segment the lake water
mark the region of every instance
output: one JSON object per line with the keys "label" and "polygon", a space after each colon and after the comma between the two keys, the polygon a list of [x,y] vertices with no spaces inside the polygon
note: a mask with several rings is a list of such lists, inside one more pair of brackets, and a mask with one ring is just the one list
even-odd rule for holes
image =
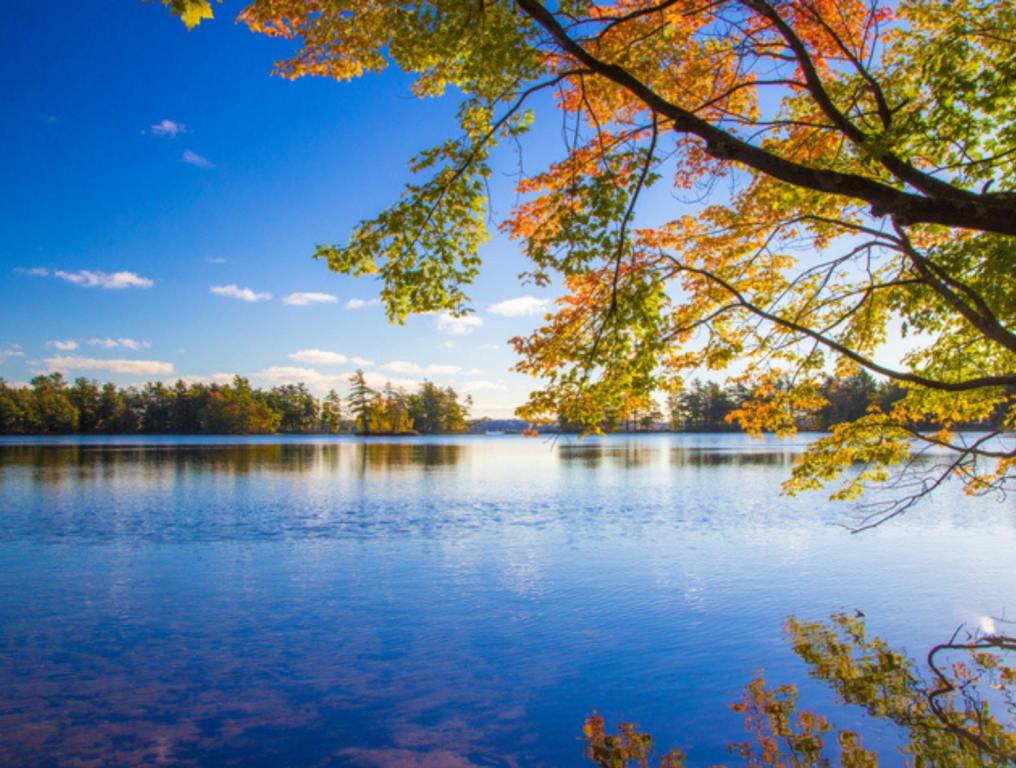
{"label": "lake water", "polygon": [[742,720],[727,707],[759,668],[770,682],[798,683],[803,704],[866,732],[866,744],[891,755],[899,736],[835,702],[790,651],[781,629],[787,616],[821,620],[837,609],[863,609],[871,630],[918,656],[962,623],[1016,609],[1016,507],[1012,500],[970,499],[951,487],[891,524],[857,536],[839,526],[852,512],[817,495],[787,499],[778,490],[804,440],[754,442],[738,435],[658,435],[580,440],[507,436],[361,441],[351,438],[204,438],[2,441],[0,450],[0,765],[400,766],[581,766],[581,723],[594,707],[612,724],[622,718],[640,723],[663,746],[688,748],[692,766],[727,760],[726,743],[744,739]]}

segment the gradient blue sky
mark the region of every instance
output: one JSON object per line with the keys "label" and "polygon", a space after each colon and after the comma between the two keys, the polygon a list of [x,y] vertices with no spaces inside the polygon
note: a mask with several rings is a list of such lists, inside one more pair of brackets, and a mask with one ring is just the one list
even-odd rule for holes
{"label": "gradient blue sky", "polygon": [[[18,383],[51,369],[129,384],[156,379],[222,379],[240,373],[260,385],[304,381],[318,392],[345,387],[347,374],[362,365],[375,386],[388,380],[409,386],[426,377],[474,396],[474,415],[509,416],[538,382],[510,371],[516,357],[505,341],[537,327],[554,290],[521,285],[517,275],[528,267],[515,245],[496,235],[484,249],[485,269],[470,293],[475,311],[470,324],[447,322],[438,316],[415,317],[402,327],[389,325],[376,301],[378,282],[336,275],[311,258],[315,244],[343,242],[359,220],[374,215],[396,199],[408,177],[407,160],[416,152],[456,134],[454,97],[422,101],[411,96],[409,78],[394,70],[349,83],[307,78],[292,82],[269,76],[274,61],[287,56],[289,44],[254,34],[232,21],[245,3],[229,0],[215,6],[216,18],[189,33],[160,3],[123,0],[106,4],[16,0],[1,29],[4,162],[0,211],[0,377]],[[560,113],[538,108],[534,130],[525,142],[525,169],[532,173],[563,153]],[[639,220],[670,218],[697,209],[704,201],[682,196],[662,182],[641,196]],[[495,222],[512,208],[518,159],[510,147],[497,156],[491,187]],[[891,365],[918,342],[891,333],[882,355]],[[325,293],[328,302],[302,303],[287,296]]]}
{"label": "gradient blue sky", "polygon": [[[346,84],[312,78],[291,82],[268,76],[273,61],[284,56],[287,44],[252,34],[232,21],[242,4],[228,1],[216,7],[216,19],[189,33],[159,3],[119,2],[104,4],[18,1],[2,27],[4,120],[0,124],[5,155],[0,213],[0,291],[0,376],[18,383],[41,371],[56,370],[124,383],[241,373],[262,385],[302,378],[319,390],[338,383],[357,365],[353,358],[369,359],[375,381],[429,378],[473,394],[476,415],[509,415],[535,382],[509,371],[515,357],[504,341],[537,325],[540,315],[499,315],[490,307],[520,297],[550,298],[552,294],[521,285],[516,276],[526,267],[515,246],[496,236],[486,248],[484,273],[471,292],[478,321],[465,328],[428,315],[393,328],[375,303],[349,310],[347,301],[374,299],[378,283],[336,275],[310,257],[316,242],[341,242],[359,219],[375,214],[395,198],[408,177],[406,161],[413,153],[453,133],[453,99],[422,101],[410,97],[408,78],[394,71]],[[503,216],[512,203],[511,180],[505,175],[494,186],[496,213]],[[330,294],[336,301],[297,306],[283,302],[289,294],[307,292]],[[234,286],[271,297],[253,301],[212,293],[214,287]],[[319,350],[348,358],[342,362],[301,350]],[[557,137],[558,123],[542,129]]]}

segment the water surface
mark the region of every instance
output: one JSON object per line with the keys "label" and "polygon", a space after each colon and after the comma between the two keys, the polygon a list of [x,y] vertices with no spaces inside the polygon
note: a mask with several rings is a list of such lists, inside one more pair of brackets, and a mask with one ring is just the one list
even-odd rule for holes
{"label": "water surface", "polygon": [[790,652],[780,630],[787,615],[820,619],[836,609],[862,609],[872,630],[918,655],[962,623],[1016,609],[1016,508],[1011,500],[969,499],[952,486],[891,525],[854,537],[842,529],[851,509],[814,495],[788,500],[778,490],[803,442],[756,442],[737,435],[657,436],[594,440],[469,437],[368,441],[346,438],[160,438],[12,440],[0,441],[0,765],[374,766],[581,766],[580,722],[595,707],[612,723],[624,717],[651,731],[662,746],[685,746],[695,766],[727,759],[726,743],[744,738],[740,719],[726,708],[759,668],[771,682],[797,682],[805,705],[827,713],[842,727],[860,727],[892,763],[897,735],[848,708],[842,711]]}

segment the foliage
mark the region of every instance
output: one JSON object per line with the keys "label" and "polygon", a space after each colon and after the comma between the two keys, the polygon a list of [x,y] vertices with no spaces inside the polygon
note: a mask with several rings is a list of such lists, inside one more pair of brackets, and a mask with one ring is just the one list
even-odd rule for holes
{"label": "foliage", "polygon": [[[875,412],[887,415],[906,394],[905,390],[891,381],[877,381],[864,370],[844,377],[828,376],[817,383],[817,392],[824,402],[822,409],[786,409],[783,422],[793,424],[794,428],[815,431],[827,431],[845,422],[855,422]],[[714,382],[703,383],[697,379],[668,399],[671,428],[676,431],[712,432],[736,429],[746,407],[750,407],[755,394],[737,381],[722,387]],[[1000,406],[983,420],[959,421],[952,425],[959,429],[995,431],[1002,428],[1006,410]],[[776,381],[768,400],[778,399],[793,384],[785,381]],[[925,421],[907,425],[913,429],[933,430],[941,429],[941,423]],[[761,425],[761,432],[771,425]]]}
{"label": "foliage", "polygon": [[367,385],[363,371],[357,370],[350,378],[351,388],[348,400],[351,412],[354,417],[354,430],[361,434],[404,434],[422,433],[427,434],[465,432],[467,428],[466,420],[471,402],[468,395],[464,403],[459,403],[457,393],[450,387],[442,388],[425,379],[419,386],[417,392],[410,394],[400,388],[386,385],[382,392],[375,391]]}
{"label": "foliage", "polygon": [[381,393],[376,393],[371,405],[370,426],[370,432],[375,433],[400,434],[414,434],[418,433],[413,429],[413,420],[409,413],[408,401],[409,397],[403,389],[387,384]]}
{"label": "foliage", "polygon": [[327,433],[336,433],[341,431],[342,427],[342,401],[340,397],[334,389],[331,389],[321,403],[321,431]]}
{"label": "foliage", "polygon": [[[795,653],[809,665],[811,675],[832,685],[841,703],[861,706],[871,718],[886,720],[906,731],[907,745],[902,748],[907,765],[949,768],[1004,768],[1016,762],[1016,667],[1006,665],[1006,654],[1016,651],[1016,638],[993,634],[979,634],[935,646],[928,655],[929,679],[921,677],[914,662],[876,637],[868,637],[861,617],[836,614],[829,623],[789,620],[786,627]],[[874,768],[879,765],[876,753],[864,748],[860,734],[849,730],[836,730],[827,718],[809,711],[799,711],[797,688],[791,684],[769,689],[761,672],[745,689],[740,701],[730,707],[743,717],[749,739],[728,747],[748,767],[822,768],[832,765],[830,753],[834,747],[840,768]],[[652,738],[630,723],[622,723],[616,735],[605,732],[603,719],[594,713],[583,726],[587,758],[604,768],[645,767],[653,751]],[[661,768],[685,766],[685,753],[674,750],[660,758]]]}
{"label": "foliage", "polygon": [[217,434],[251,434],[274,433],[279,427],[282,415],[272,410],[263,393],[255,393],[245,379],[238,376],[234,378],[232,386],[213,390],[209,392],[201,419],[202,431]]}
{"label": "foliage", "polygon": [[467,404],[460,404],[455,390],[424,382],[413,395],[387,385],[383,393],[372,391],[359,371],[359,385],[355,374],[350,402],[353,425],[344,421],[342,399],[333,389],[320,401],[302,384],[284,385],[265,390],[252,388],[247,380],[237,375],[229,385],[176,382],[171,388],[160,382],[125,388],[80,377],[70,386],[59,373],[36,377],[27,387],[11,387],[0,378],[0,434],[13,435],[57,434],[190,434],[337,433],[349,428],[360,433],[407,434],[466,431]]}
{"label": "foliage", "polygon": [[[275,68],[285,78],[313,75],[345,80],[394,66],[412,75],[418,97],[455,93],[460,135],[420,153],[411,164],[416,179],[392,207],[358,226],[345,244],[321,246],[316,253],[338,272],[379,276],[388,315],[397,321],[414,311],[469,312],[467,288],[476,275],[490,209],[485,192],[495,146],[523,141],[543,92],[552,93],[566,139],[561,159],[520,179],[518,204],[500,225],[532,261],[527,279],[565,289],[556,312],[532,335],[514,340],[520,370],[544,380],[520,413],[528,419],[597,425],[635,400],[677,392],[695,369],[736,370],[735,381],[753,396],[735,417],[747,432],[793,433],[799,413],[826,409],[822,380],[863,370],[899,385],[901,396],[889,411],[851,418],[804,456],[785,488],[791,492],[838,483],[836,496],[853,496],[866,482],[886,480],[926,439],[956,455],[944,474],[961,476],[972,493],[1002,487],[1011,476],[1016,452],[987,443],[963,444],[955,435],[956,424],[981,421],[1001,408],[1006,431],[1016,426],[1016,333],[1016,254],[1016,5],[983,0],[617,0],[601,3],[524,0],[254,0],[239,17],[254,31],[299,42],[295,54]],[[880,362],[879,350],[898,326],[910,343],[897,368]],[[683,211],[646,201],[653,184],[692,198]],[[941,425],[932,437],[911,428],[926,421]],[[844,472],[856,462],[868,462],[871,472]]]}
{"label": "foliage", "polygon": [[417,393],[410,397],[408,404],[409,412],[413,422],[420,431],[434,433],[446,432],[450,433],[465,431],[468,412],[471,401],[468,395],[464,403],[459,403],[457,393],[449,387],[442,388],[426,380],[421,385]]}
{"label": "foliage", "polygon": [[322,421],[321,406],[304,384],[293,384],[272,388],[266,395],[265,402],[270,410],[280,414],[278,431],[290,433],[303,433],[321,431],[331,431],[323,429]]}
{"label": "foliage", "polygon": [[179,17],[189,31],[198,25],[204,20],[214,18],[210,0],[162,0],[163,5],[169,7],[171,13]]}
{"label": "foliage", "polygon": [[365,376],[362,370],[357,370],[350,378],[350,392],[347,399],[351,414],[354,420],[354,430],[358,433],[366,433],[369,429],[375,393],[367,385]]}

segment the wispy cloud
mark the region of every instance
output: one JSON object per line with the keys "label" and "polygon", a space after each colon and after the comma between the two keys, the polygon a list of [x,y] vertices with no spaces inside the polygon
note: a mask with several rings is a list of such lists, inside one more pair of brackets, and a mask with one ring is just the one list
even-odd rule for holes
{"label": "wispy cloud", "polygon": [[86,340],[86,343],[91,346],[97,346],[110,349],[118,347],[133,350],[135,350],[152,347],[149,341],[140,341],[129,338],[91,338]]}
{"label": "wispy cloud", "polygon": [[491,351],[496,350],[500,348],[499,344],[490,343],[486,343],[479,346],[480,350]]}
{"label": "wispy cloud", "polygon": [[359,366],[366,367],[374,365],[374,361],[360,356],[354,356],[349,360],[353,363]]}
{"label": "wispy cloud", "polygon": [[469,315],[456,317],[448,313],[441,313],[437,319],[437,331],[444,333],[448,333],[454,335],[465,335],[473,332],[475,329],[483,324],[483,319],[474,315]]}
{"label": "wispy cloud", "polygon": [[387,363],[381,366],[381,370],[399,374],[421,375],[434,376],[445,376],[457,374],[462,371],[461,366],[453,365],[432,364],[424,366],[405,361],[396,360]]}
{"label": "wispy cloud", "polygon": [[358,298],[351,298],[344,305],[346,309],[353,310],[363,309],[369,306],[376,306],[381,302],[377,299],[366,300]]}
{"label": "wispy cloud", "polygon": [[15,357],[23,357],[24,353],[22,347],[18,344],[5,344],[0,346],[0,364],[4,363],[8,358]]}
{"label": "wispy cloud", "polygon": [[209,257],[205,260],[210,264],[223,264],[227,262],[227,259],[223,257]]}
{"label": "wispy cloud", "polygon": [[236,299],[248,302],[256,302],[265,301],[271,299],[271,293],[267,292],[256,292],[249,288],[242,288],[235,284],[218,286],[210,286],[209,291],[213,294]]}
{"label": "wispy cloud", "polygon": [[289,294],[282,299],[282,303],[289,306],[305,306],[323,303],[333,304],[337,303],[337,297],[331,294],[318,292],[297,292]]}
{"label": "wispy cloud", "polygon": [[151,288],[154,284],[153,280],[129,271],[120,271],[112,273],[108,273],[96,270],[80,270],[73,272],[58,270],[52,273],[55,278],[86,288],[99,287],[109,290],[119,290],[133,287],[144,288]]}
{"label": "wispy cloud", "polygon": [[463,391],[468,392],[491,391],[496,391],[505,390],[506,386],[500,382],[484,380],[474,380],[465,382],[462,386]]}
{"label": "wispy cloud", "polygon": [[462,371],[461,366],[453,365],[431,364],[424,369],[424,373],[428,375],[444,376],[454,375]]}
{"label": "wispy cloud", "polygon": [[505,317],[520,317],[541,314],[547,311],[550,303],[548,299],[542,299],[529,295],[503,301],[490,305],[488,311],[492,314]]}
{"label": "wispy cloud", "polygon": [[303,349],[289,355],[290,358],[299,362],[314,364],[344,364],[348,362],[347,356],[340,353],[317,349]]}
{"label": "wispy cloud", "polygon": [[153,376],[170,375],[174,369],[172,363],[152,360],[101,359],[73,356],[58,356],[44,359],[43,362],[50,371],[98,371],[121,374]]}
{"label": "wispy cloud", "polygon": [[189,149],[185,149],[181,155],[181,159],[183,162],[199,168],[210,169],[215,167],[213,163],[205,157]]}
{"label": "wispy cloud", "polygon": [[46,346],[53,348],[59,351],[72,351],[78,348],[78,342],[72,339],[66,340],[51,340],[46,342]]}
{"label": "wispy cloud", "polygon": [[43,277],[47,277],[49,274],[49,269],[42,267],[27,268],[17,267],[12,270],[16,273],[30,276]]}
{"label": "wispy cloud", "polygon": [[152,135],[173,138],[179,134],[186,132],[186,127],[182,124],[167,118],[149,127],[149,131]]}

